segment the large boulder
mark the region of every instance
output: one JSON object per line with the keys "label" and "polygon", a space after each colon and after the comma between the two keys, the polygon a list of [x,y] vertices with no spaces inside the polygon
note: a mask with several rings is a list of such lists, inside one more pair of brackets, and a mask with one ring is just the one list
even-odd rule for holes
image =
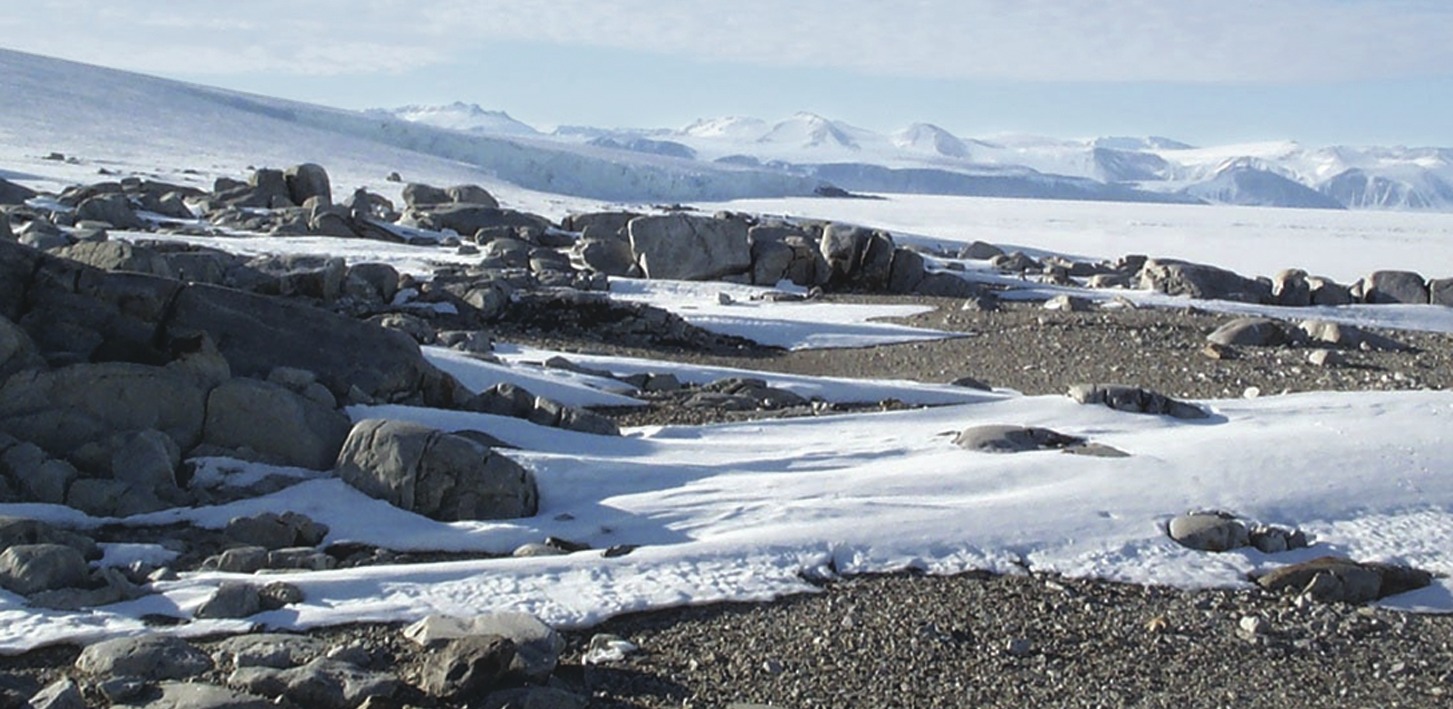
{"label": "large boulder", "polygon": [[27,295],[35,273],[43,257],[41,253],[33,249],[5,239],[0,239],[0,314],[14,321],[19,319],[27,306]]}
{"label": "large boulder", "polygon": [[0,552],[0,588],[24,595],[78,586],[86,582],[89,576],[89,569],[82,554],[72,547],[58,544],[27,544],[11,546]]}
{"label": "large boulder", "polygon": [[466,637],[450,640],[430,653],[421,671],[420,689],[434,697],[466,702],[481,699],[499,684],[507,672],[515,654],[515,644],[505,637],[492,635]]}
{"label": "large boulder", "polygon": [[747,223],[737,219],[719,219],[674,213],[669,215],[638,217],[628,224],[629,241],[637,262],[647,278],[687,280],[709,280],[747,272],[752,265]]}
{"label": "large boulder", "polygon": [[304,397],[283,386],[250,378],[236,378],[213,389],[208,397],[203,442],[229,449],[250,449],[268,462],[325,471],[331,468],[351,427],[350,419],[340,412]]}
{"label": "large boulder", "polygon": [[406,422],[371,419],[356,423],[338,456],[338,471],[343,480],[367,494],[404,509],[443,521],[514,518],[534,515],[538,508],[538,492],[532,472],[497,452],[469,438]]}
{"label": "large boulder", "polygon": [[285,181],[291,201],[296,204],[303,205],[311,198],[315,198],[324,206],[332,205],[331,183],[326,169],[320,165],[312,163],[305,163],[288,168],[284,174]]}
{"label": "large boulder", "polygon": [[168,435],[183,450],[191,448],[200,440],[204,415],[205,392],[194,378],[175,370],[121,362],[77,364],[50,371],[27,370],[14,375],[0,387],[0,429],[35,443],[53,455],[64,456],[88,441],[98,440],[116,432],[156,429]]}
{"label": "large boulder", "polygon": [[565,640],[556,630],[529,613],[504,611],[487,613],[466,618],[437,615],[429,616],[405,628],[402,635],[424,647],[459,638],[486,636],[497,636],[509,639],[514,645],[514,656],[508,667],[509,671],[535,682],[545,682],[555,670],[561,653],[565,647]]}
{"label": "large boulder", "polygon": [[896,250],[893,257],[891,274],[887,285],[889,292],[903,294],[912,293],[925,278],[925,259],[915,251],[900,248]]}
{"label": "large boulder", "polygon": [[138,216],[125,195],[120,193],[109,193],[88,198],[78,205],[75,214],[76,221],[91,221],[104,222],[118,229],[145,230],[148,224]]}
{"label": "large boulder", "polygon": [[1175,541],[1185,547],[1201,551],[1222,552],[1251,545],[1250,530],[1243,522],[1228,514],[1213,512],[1195,512],[1180,515],[1172,519],[1167,526],[1167,533]]}
{"label": "large boulder", "polygon": [[1430,302],[1429,291],[1424,278],[1418,273],[1406,271],[1385,270],[1372,273],[1363,280],[1363,298],[1365,302],[1377,304],[1426,304]]}
{"label": "large boulder", "polygon": [[439,373],[423,358],[416,343],[406,335],[296,302],[207,285],[193,285],[181,291],[175,299],[172,318],[165,325],[166,332],[207,332],[229,364],[234,375],[264,378],[276,367],[285,366],[314,372],[332,389],[345,391],[352,385],[374,398],[387,401],[398,400],[417,393],[426,379]]}
{"label": "large boulder", "polygon": [[590,227],[584,237],[576,243],[572,250],[573,255],[586,267],[597,272],[613,276],[627,277],[640,275],[640,270],[635,261],[635,256],[628,241],[616,233],[601,233],[594,227]]}
{"label": "large boulder", "polygon": [[1184,295],[1192,298],[1225,300],[1254,303],[1264,303],[1271,300],[1272,288],[1269,283],[1245,277],[1227,270],[1208,265],[1163,259],[1152,259],[1145,262],[1140,272],[1140,287],[1171,295]]}

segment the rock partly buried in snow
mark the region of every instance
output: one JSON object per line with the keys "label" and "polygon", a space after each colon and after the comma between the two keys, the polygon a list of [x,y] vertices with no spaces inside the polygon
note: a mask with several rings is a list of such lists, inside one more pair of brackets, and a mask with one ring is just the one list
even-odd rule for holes
{"label": "rock partly buried in snow", "polygon": [[263,609],[257,586],[246,583],[223,583],[210,598],[194,611],[194,617],[200,619],[240,619],[256,614]]}
{"label": "rock partly buried in snow", "polygon": [[1365,302],[1377,304],[1426,304],[1430,302],[1429,291],[1424,278],[1416,272],[1386,270],[1373,272],[1363,280],[1363,298]]}
{"label": "rock partly buried in snow", "polygon": [[1288,334],[1281,323],[1273,319],[1254,317],[1243,317],[1234,319],[1224,324],[1208,335],[1207,340],[1213,343],[1227,346],[1273,347],[1288,343]]}
{"label": "rock partly buried in snow", "polygon": [[659,216],[642,216],[630,221],[627,228],[630,246],[643,273],[648,279],[709,280],[748,272],[752,265],[747,222],[737,219],[717,219],[678,213]]}
{"label": "rock partly buried in snow", "polygon": [[1114,384],[1076,384],[1069,389],[1068,396],[1080,404],[1100,404],[1119,411],[1165,415],[1183,419],[1203,419],[1209,414],[1199,406],[1177,400],[1154,391],[1136,387]]}
{"label": "rock partly buried in snow", "polygon": [[1431,573],[1409,567],[1389,564],[1357,562],[1343,558],[1328,556],[1301,563],[1280,567],[1259,576],[1255,581],[1266,590],[1306,594],[1315,600],[1328,602],[1363,603],[1427,586],[1433,581]]}
{"label": "rock partly buried in snow", "polygon": [[75,668],[83,674],[95,676],[130,676],[148,680],[185,679],[210,671],[213,667],[211,658],[179,637],[160,635],[144,636],[119,638],[100,642],[86,647],[75,661]]}
{"label": "rock partly buried in snow", "polygon": [[32,594],[82,585],[88,580],[89,570],[86,561],[80,552],[69,546],[58,544],[23,544],[6,548],[0,555],[0,588],[24,595]]}
{"label": "rock partly buried in snow", "polygon": [[1216,512],[1201,512],[1181,515],[1172,519],[1167,528],[1169,536],[1175,541],[1185,547],[1201,551],[1222,552],[1244,547],[1250,545],[1250,531],[1244,523],[1230,514]]}
{"label": "rock partly buried in snow", "polygon": [[1085,444],[1085,439],[1060,433],[1044,428],[1009,425],[981,425],[970,427],[962,431],[953,441],[956,445],[969,450],[996,453],[1014,453],[1041,450],[1064,449]]}
{"label": "rock partly buried in snow", "polygon": [[292,512],[280,514],[266,512],[254,516],[231,518],[223,531],[228,537],[240,543],[272,550],[294,547],[314,547],[322,543],[329,530],[328,526],[315,522],[303,514]]}
{"label": "rock partly buried in snow", "polygon": [[1171,295],[1183,295],[1198,299],[1211,299],[1258,303],[1270,302],[1272,288],[1270,283],[1247,278],[1230,271],[1212,266],[1165,259],[1152,259],[1146,261],[1140,272],[1140,284],[1142,288],[1153,290]]}
{"label": "rock partly buried in snow", "polygon": [[368,495],[388,501],[393,505],[442,521],[497,519],[531,516],[538,510],[538,492],[532,473],[505,456],[469,438],[406,422],[371,419],[357,422],[339,454],[338,473],[346,482]]}

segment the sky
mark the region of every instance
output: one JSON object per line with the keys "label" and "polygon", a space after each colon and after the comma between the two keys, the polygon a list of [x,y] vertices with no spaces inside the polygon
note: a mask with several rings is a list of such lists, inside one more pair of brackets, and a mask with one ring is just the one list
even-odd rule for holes
{"label": "sky", "polygon": [[1025,132],[1072,139],[1108,135],[1161,135],[1201,145],[1291,139],[1311,144],[1453,145],[1453,2],[1442,0],[844,0],[257,0],[221,3],[174,0],[3,0],[15,6],[0,14],[0,47],[349,109],[463,101],[502,111],[539,128],[568,125],[677,128],[701,118],[746,114],[774,121],[805,110],[883,133],[926,121],[968,138]]}

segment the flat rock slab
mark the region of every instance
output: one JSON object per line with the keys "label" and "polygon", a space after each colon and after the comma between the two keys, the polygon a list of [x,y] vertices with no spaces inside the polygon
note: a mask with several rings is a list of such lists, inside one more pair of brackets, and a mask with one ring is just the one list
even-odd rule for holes
{"label": "flat rock slab", "polygon": [[996,453],[1014,453],[1041,450],[1063,449],[1084,444],[1085,439],[1056,432],[1049,429],[1009,425],[983,425],[970,427],[962,431],[954,440],[955,444],[968,450]]}
{"label": "flat rock slab", "polygon": [[1427,586],[1432,582],[1432,573],[1409,567],[1389,564],[1358,562],[1338,557],[1328,556],[1301,563],[1280,567],[1264,574],[1256,579],[1256,583],[1267,590],[1304,593],[1316,600],[1328,602],[1363,603]]}
{"label": "flat rock slab", "polygon": [[94,644],[85,648],[75,662],[76,669],[85,674],[97,676],[131,676],[150,680],[183,679],[199,675],[212,669],[213,663],[205,653],[178,637],[154,635],[150,636],[119,638]]}

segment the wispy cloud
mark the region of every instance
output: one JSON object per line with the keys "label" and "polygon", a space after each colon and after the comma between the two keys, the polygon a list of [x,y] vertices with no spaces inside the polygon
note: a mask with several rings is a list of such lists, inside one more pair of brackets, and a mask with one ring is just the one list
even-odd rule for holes
{"label": "wispy cloud", "polygon": [[75,0],[35,0],[8,18],[38,27],[63,25],[66,31],[12,31],[1,41],[12,48],[147,71],[217,74],[256,72],[338,75],[401,71],[449,61],[481,43],[501,40],[626,49],[694,59],[785,66],[830,67],[875,74],[1016,81],[1300,82],[1444,75],[1453,70],[1453,3],[1429,0],[906,0],[896,3],[844,0],[418,0],[316,0],[309,2],[270,0],[224,4],[158,0],[114,0],[103,5]]}

